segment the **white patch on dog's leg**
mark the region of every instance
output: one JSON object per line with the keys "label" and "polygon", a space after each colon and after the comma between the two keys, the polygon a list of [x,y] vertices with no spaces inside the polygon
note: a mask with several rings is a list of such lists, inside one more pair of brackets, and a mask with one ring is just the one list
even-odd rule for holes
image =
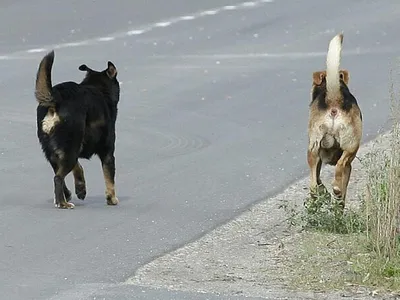
{"label": "white patch on dog's leg", "polygon": [[55,206],[56,208],[60,208],[61,210],[61,208],[68,209],[74,209],[75,207],[75,205],[74,204],[70,202],[66,202],[66,204],[65,205],[57,204],[56,202]]}
{"label": "white patch on dog's leg", "polygon": [[56,202],[56,198],[54,196],[53,201],[54,201],[54,205],[56,208],[60,208],[61,207],[59,203]]}
{"label": "white patch on dog's leg", "polygon": [[55,127],[60,121],[60,117],[59,116],[54,110],[55,109],[50,108],[44,119],[42,121],[42,129],[46,134],[50,134]]}

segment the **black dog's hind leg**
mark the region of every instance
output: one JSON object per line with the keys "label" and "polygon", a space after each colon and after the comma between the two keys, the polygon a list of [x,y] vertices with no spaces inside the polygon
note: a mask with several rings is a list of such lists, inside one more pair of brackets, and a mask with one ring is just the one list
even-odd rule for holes
{"label": "black dog's hind leg", "polygon": [[54,177],[54,185],[55,203],[56,207],[61,208],[74,208],[74,204],[72,203],[67,202],[65,195],[65,193],[66,189],[70,193],[65,184],[65,178],[71,171],[76,164],[77,160],[72,161],[70,160],[60,160],[59,163],[60,167],[58,167],[55,173],[56,173]]}
{"label": "black dog's hind leg", "polygon": [[73,171],[75,186],[75,193],[79,199],[84,200],[86,196],[86,186],[83,168],[79,162],[77,162],[72,171]]}
{"label": "black dog's hind leg", "polygon": [[68,203],[72,198],[72,194],[71,192],[67,187],[65,181],[64,180],[63,190],[65,199]]}
{"label": "black dog's hind leg", "polygon": [[105,191],[107,203],[109,205],[116,205],[120,202],[116,196],[115,189],[115,159],[114,154],[113,152],[109,152],[103,155],[99,155],[102,165],[103,172],[105,183],[106,189],[106,193]]}
{"label": "black dog's hind leg", "polygon": [[[65,181],[64,180],[63,190],[64,196],[66,201],[69,202],[72,198],[72,194],[71,192],[66,185]],[[56,164],[52,163],[51,164],[55,174],[57,174],[57,172],[58,168]],[[56,202],[56,198],[54,198],[54,204],[58,204]]]}

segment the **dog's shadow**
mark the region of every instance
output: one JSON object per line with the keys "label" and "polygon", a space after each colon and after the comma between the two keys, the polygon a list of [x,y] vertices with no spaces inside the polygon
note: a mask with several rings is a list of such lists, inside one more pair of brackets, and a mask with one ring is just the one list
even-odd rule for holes
{"label": "dog's shadow", "polygon": [[[72,197],[71,201],[75,206],[76,208],[81,207],[102,208],[106,207],[110,207],[110,205],[107,205],[106,201],[105,196],[101,195],[96,195],[98,196],[88,196],[83,200],[81,200],[76,197]],[[120,202],[124,202],[130,199],[130,197],[126,196],[119,196],[120,195],[117,196]],[[48,199],[46,202],[54,205],[54,199]]]}

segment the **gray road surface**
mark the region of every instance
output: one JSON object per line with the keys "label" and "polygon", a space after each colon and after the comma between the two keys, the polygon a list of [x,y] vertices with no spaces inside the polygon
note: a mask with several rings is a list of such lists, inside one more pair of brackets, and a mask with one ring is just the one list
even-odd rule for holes
{"label": "gray road surface", "polygon": [[[10,0],[0,2],[0,89],[2,93],[0,100],[0,169],[2,194],[0,198],[0,294],[3,299],[213,299],[210,295],[173,293],[118,286],[141,265],[160,255],[192,240],[231,218],[252,203],[276,192],[307,173],[305,156],[307,113],[312,71],[323,68],[328,41],[340,30],[345,31],[343,66],[351,70],[351,86],[363,111],[365,128],[364,139],[370,139],[385,126],[388,116],[389,70],[400,50],[399,28],[400,6],[397,0],[387,0],[384,4],[373,0],[335,1],[315,1],[277,0],[269,3],[251,2],[240,5],[230,0],[157,0],[86,1]],[[103,178],[98,158],[84,162],[89,195],[84,202],[73,200],[77,206],[74,211],[58,210],[53,207],[52,170],[42,155],[36,138],[34,80],[38,64],[44,53],[39,48],[49,50],[58,45],[52,81],[80,80],[84,74],[76,69],[83,62],[96,69],[104,69],[109,59],[118,67],[122,88],[116,150],[118,207],[105,206]],[[143,34],[127,35],[132,29]],[[70,176],[67,183],[72,188]]]}

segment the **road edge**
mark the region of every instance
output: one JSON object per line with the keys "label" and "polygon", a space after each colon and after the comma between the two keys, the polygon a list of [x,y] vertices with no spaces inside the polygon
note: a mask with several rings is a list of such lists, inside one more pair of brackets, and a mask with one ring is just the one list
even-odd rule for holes
{"label": "road edge", "polygon": [[[286,276],[282,273],[279,254],[283,251],[284,241],[295,234],[287,230],[285,212],[280,207],[283,201],[299,204],[307,196],[309,179],[308,175],[298,180],[276,195],[265,199],[256,203],[234,218],[204,235],[198,239],[155,259],[137,269],[134,275],[126,280],[124,284],[166,289],[177,291],[199,292],[250,297],[260,297],[266,299],[314,299],[318,294],[318,299],[343,299],[340,292],[322,294],[311,291],[294,291],[289,289],[285,282]],[[390,139],[390,132],[386,131],[361,146],[356,159],[353,164],[353,172],[350,180],[348,196],[350,203],[358,200],[365,184],[365,176],[362,169],[360,160],[375,147],[386,149]],[[333,167],[324,167],[322,173],[322,180],[329,185],[333,175]],[[362,299],[369,299],[367,295],[363,295]]]}

